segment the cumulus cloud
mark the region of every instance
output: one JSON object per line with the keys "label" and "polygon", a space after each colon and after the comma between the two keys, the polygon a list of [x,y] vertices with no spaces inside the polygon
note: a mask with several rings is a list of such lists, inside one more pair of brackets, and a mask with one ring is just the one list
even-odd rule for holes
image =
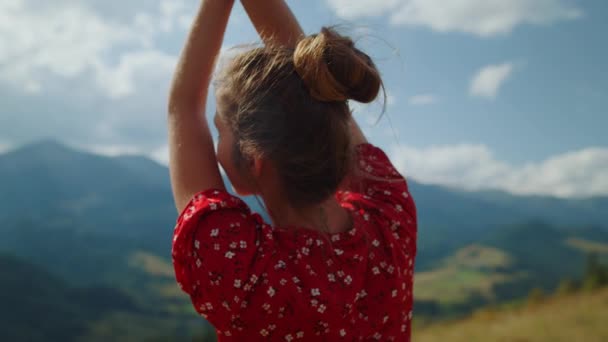
{"label": "cumulus cloud", "polygon": [[478,71],[476,73],[472,79],[469,91],[470,95],[480,97],[490,98],[492,99],[496,97],[498,92],[503,84],[511,75],[514,69],[513,63],[504,63],[497,65],[489,65],[482,68]]}
{"label": "cumulus cloud", "polygon": [[425,183],[439,184],[471,190],[490,189],[498,189],[522,195],[539,194],[566,197],[582,197],[598,195],[608,195],[608,148],[589,148],[560,154],[538,162],[532,162],[519,166],[499,160],[486,145],[461,144],[459,145],[433,146],[424,148],[404,147],[391,149],[392,159],[398,169],[406,175]]}
{"label": "cumulus cloud", "polygon": [[428,105],[436,103],[438,99],[435,95],[431,94],[419,94],[413,96],[408,99],[409,104],[414,105],[422,106],[423,105]]}
{"label": "cumulus cloud", "polygon": [[59,0],[48,2],[33,0],[0,0],[0,92],[3,105],[0,126],[0,137],[14,146],[47,136],[58,137],[68,144],[83,147],[94,145],[106,146],[102,152],[150,153],[166,140],[165,108],[167,92],[173,68],[177,60],[176,52],[169,52],[161,48],[163,41],[171,37],[183,38],[185,29],[194,14],[196,4],[186,0],[135,0],[119,4],[100,0]]}
{"label": "cumulus cloud", "polygon": [[0,142],[0,154],[2,154],[6,152],[11,149],[11,145],[7,143]]}
{"label": "cumulus cloud", "polygon": [[[141,68],[135,64],[142,61],[151,70],[149,62],[152,57],[164,67],[173,57],[159,50],[151,51],[154,38],[159,32],[172,30],[186,14],[183,1],[171,1],[166,0],[129,2],[125,7],[133,7],[132,12],[115,10],[115,3],[111,6],[106,2],[94,0],[89,1],[61,0],[50,3],[41,3],[37,1],[10,0],[0,2],[0,81],[29,93],[39,93],[49,87],[52,82],[48,79],[53,76],[65,79],[74,79],[87,73],[92,75],[92,82],[98,85],[107,96],[112,98],[131,95],[134,90],[133,80],[134,68]],[[119,63],[113,62],[110,57],[119,56]],[[148,3],[138,8],[133,5]]]}
{"label": "cumulus cloud", "polygon": [[484,37],[510,33],[515,27],[525,24],[544,25],[559,21],[576,19],[583,15],[582,10],[565,0],[446,0],[327,0],[329,6],[341,17],[347,19],[388,15],[392,24],[402,26],[426,27],[439,32],[462,32]]}

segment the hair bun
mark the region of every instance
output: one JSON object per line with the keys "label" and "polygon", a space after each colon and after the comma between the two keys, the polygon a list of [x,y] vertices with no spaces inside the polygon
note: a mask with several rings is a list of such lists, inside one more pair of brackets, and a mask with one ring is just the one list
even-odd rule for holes
{"label": "hair bun", "polygon": [[306,37],[297,44],[294,54],[294,61],[295,69],[308,88],[312,97],[322,102],[339,102],[351,99],[363,103],[368,103],[372,101],[378,96],[382,83],[379,73],[369,56],[354,47],[354,43],[350,38],[342,36],[332,29],[324,27],[319,34]]}

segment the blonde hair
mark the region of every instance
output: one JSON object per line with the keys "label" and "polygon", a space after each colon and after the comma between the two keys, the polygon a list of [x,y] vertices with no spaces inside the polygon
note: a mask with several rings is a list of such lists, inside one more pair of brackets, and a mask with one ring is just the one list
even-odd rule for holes
{"label": "blonde hair", "polygon": [[349,126],[351,113],[348,104],[348,100],[368,103],[376,99],[382,87],[381,77],[370,57],[355,47],[353,41],[330,28],[323,28],[320,33],[306,37],[299,41],[295,49],[283,47],[278,44],[270,44],[241,53],[232,59],[219,75],[217,81],[218,95],[228,107],[220,116],[231,128],[235,137],[234,156],[238,164],[254,156],[270,158],[276,166],[287,200],[295,207],[304,207],[318,203],[334,193],[350,169],[352,152]]}

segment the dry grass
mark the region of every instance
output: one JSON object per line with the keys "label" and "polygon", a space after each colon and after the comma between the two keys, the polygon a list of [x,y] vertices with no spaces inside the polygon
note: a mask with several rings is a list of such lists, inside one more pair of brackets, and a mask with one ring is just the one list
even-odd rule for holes
{"label": "dry grass", "polygon": [[588,253],[608,254],[608,244],[604,243],[597,242],[576,238],[570,238],[566,240],[566,244],[581,251]]}
{"label": "dry grass", "polygon": [[608,288],[596,292],[576,294],[565,297],[550,298],[539,304],[526,306],[518,309],[506,309],[495,311],[486,309],[478,312],[470,318],[455,322],[435,324],[414,330],[413,340],[417,342],[446,341],[456,342],[493,341],[520,341],[533,342],[556,341],[576,341],[593,342],[608,341]]}
{"label": "dry grass", "polygon": [[160,257],[155,255],[144,252],[139,251],[132,254],[129,259],[129,265],[132,267],[137,268],[142,270],[150,275],[155,276],[169,278],[174,278],[173,268],[171,264]]}
{"label": "dry grass", "polygon": [[444,304],[452,304],[465,303],[472,295],[480,295],[488,299],[494,299],[494,294],[492,289],[495,284],[506,282],[516,279],[518,275],[497,271],[497,269],[508,267],[512,261],[509,255],[498,249],[479,245],[470,245],[459,250],[452,256],[444,260],[439,268],[429,271],[417,273],[415,277],[415,295],[418,300],[432,300]]}

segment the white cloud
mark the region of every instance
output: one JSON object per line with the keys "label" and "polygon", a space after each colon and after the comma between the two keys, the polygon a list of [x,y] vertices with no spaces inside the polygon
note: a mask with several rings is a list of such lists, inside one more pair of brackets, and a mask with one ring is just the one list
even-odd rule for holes
{"label": "white cloud", "polygon": [[116,66],[111,67],[101,64],[94,66],[98,73],[97,80],[98,86],[102,89],[112,98],[118,98],[130,95],[135,92],[135,83],[143,77],[150,79],[153,75],[169,76],[177,63],[177,57],[166,54],[156,50],[141,50],[127,53],[121,56],[120,61]]}
{"label": "white cloud", "polygon": [[513,63],[504,63],[497,65],[489,65],[482,68],[476,73],[472,79],[469,92],[473,96],[491,98],[491,99],[495,98],[499,90],[504,83],[511,75],[514,69]]}
{"label": "white cloud", "polygon": [[8,151],[12,148],[11,144],[0,142],[0,154],[2,154]]}
{"label": "white cloud", "polygon": [[328,4],[340,17],[351,20],[366,17],[388,15],[393,25],[426,27],[439,32],[463,32],[485,37],[509,33],[517,26],[524,24],[544,25],[563,20],[572,20],[582,16],[582,10],[565,0],[423,0],[327,0]]}
{"label": "white cloud", "polygon": [[150,157],[151,158],[161,164],[167,166],[169,163],[169,150],[168,145],[164,145],[158,148],[157,148],[151,152]]}
{"label": "white cloud", "polygon": [[396,167],[406,175],[425,183],[438,184],[472,190],[487,189],[499,189],[518,194],[538,194],[562,197],[581,197],[599,195],[608,195],[608,148],[589,148],[557,155],[542,161],[528,163],[521,166],[512,165],[496,158],[488,147],[484,145],[460,144],[461,145],[434,146],[423,148],[405,147],[392,149],[391,154]]}
{"label": "white cloud", "polygon": [[[136,69],[146,68],[152,72],[156,69],[152,62],[159,62],[162,70],[176,58],[153,48],[154,38],[162,32],[168,32],[179,26],[179,21],[187,12],[183,1],[160,0],[143,2],[139,1],[128,2],[127,8],[138,2],[149,12],[143,12],[135,6],[131,11],[116,11],[104,1],[92,0],[87,1],[61,0],[45,5],[36,1],[12,0],[0,2],[0,82],[34,95],[54,86],[53,77],[73,80],[86,75],[91,75],[90,82],[97,85],[111,98],[128,96],[135,91],[133,75]],[[118,56],[119,63],[112,62]]]}
{"label": "white cloud", "polygon": [[420,105],[418,106],[424,105],[428,105],[436,103],[438,99],[435,95],[431,94],[419,94],[414,96],[413,96],[408,99],[409,104],[414,105]]}
{"label": "white cloud", "polygon": [[146,153],[140,147],[132,145],[109,144],[107,145],[93,145],[80,147],[76,146],[76,148],[81,148],[92,153],[111,157],[125,155],[141,155]]}

